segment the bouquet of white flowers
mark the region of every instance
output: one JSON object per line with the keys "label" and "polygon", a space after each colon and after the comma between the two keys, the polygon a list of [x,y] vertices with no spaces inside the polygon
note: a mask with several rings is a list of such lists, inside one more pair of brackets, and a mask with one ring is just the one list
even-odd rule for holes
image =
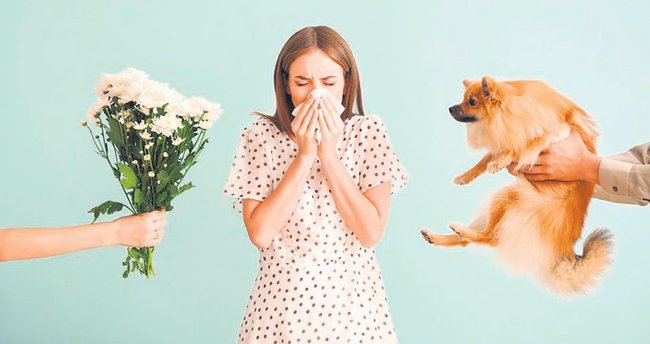
{"label": "bouquet of white flowers", "polygon": [[[159,209],[172,210],[171,200],[193,186],[191,182],[183,184],[184,177],[190,168],[197,162],[197,158],[208,141],[204,135],[223,111],[220,105],[199,97],[186,98],[165,84],[151,80],[144,72],[129,68],[117,74],[104,74],[96,89],[99,99],[88,112],[88,118],[99,128],[96,135],[83,120],[82,125],[88,127],[98,154],[107,161],[125,194],[128,204],[111,201],[105,202],[89,211],[94,214],[94,223],[101,214],[111,214],[126,208],[135,215]],[[154,274],[152,257],[155,247],[142,248],[127,248],[128,254],[123,264],[126,268],[122,277],[127,278],[130,272],[137,270],[149,278]]]}

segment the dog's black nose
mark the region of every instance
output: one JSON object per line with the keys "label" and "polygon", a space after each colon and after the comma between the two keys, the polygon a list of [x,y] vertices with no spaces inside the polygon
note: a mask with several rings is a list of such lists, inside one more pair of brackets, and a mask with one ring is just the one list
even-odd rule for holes
{"label": "dog's black nose", "polygon": [[450,114],[454,114],[459,112],[460,108],[460,106],[459,105],[455,105],[449,108],[449,110]]}

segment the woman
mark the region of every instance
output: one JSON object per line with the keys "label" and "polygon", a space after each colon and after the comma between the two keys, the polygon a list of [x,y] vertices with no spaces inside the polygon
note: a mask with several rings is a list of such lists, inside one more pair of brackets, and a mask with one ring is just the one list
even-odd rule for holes
{"label": "woman", "polygon": [[224,192],[236,198],[234,208],[241,212],[251,242],[260,249],[259,270],[240,330],[239,343],[308,342],[395,343],[396,337],[386,299],[382,279],[373,248],[381,239],[388,219],[390,195],[405,186],[408,175],[391,148],[385,127],[378,116],[364,116],[358,70],[352,52],[342,37],[329,27],[305,27],[293,35],[281,49],[275,68],[276,113],[272,116],[263,116],[244,129]]}

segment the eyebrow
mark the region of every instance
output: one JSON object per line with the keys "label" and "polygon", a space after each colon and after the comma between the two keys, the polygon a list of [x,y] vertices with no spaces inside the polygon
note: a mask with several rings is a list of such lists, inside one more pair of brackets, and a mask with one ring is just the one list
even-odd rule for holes
{"label": "eyebrow", "polygon": [[[295,78],[303,80],[311,80],[311,78],[300,75],[296,76],[295,77]],[[336,78],[336,76],[331,75],[333,76],[329,76],[321,78],[319,79],[323,80],[332,78]]]}

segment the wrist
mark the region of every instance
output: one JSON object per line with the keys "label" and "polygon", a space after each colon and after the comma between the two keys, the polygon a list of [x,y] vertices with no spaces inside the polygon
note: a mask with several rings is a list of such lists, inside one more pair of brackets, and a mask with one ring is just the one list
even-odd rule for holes
{"label": "wrist", "polygon": [[99,224],[101,233],[100,231],[101,241],[103,246],[113,246],[120,245],[119,233],[120,225],[118,222],[120,220],[118,219],[112,221]]}
{"label": "wrist", "polygon": [[587,169],[584,179],[585,180],[594,184],[599,185],[600,180],[599,179],[599,171],[602,158],[596,154],[590,154],[587,159],[586,163]]}
{"label": "wrist", "polygon": [[321,145],[320,145],[318,149],[318,156],[322,159],[330,159],[335,157],[338,158],[338,156],[334,147],[328,147]]}
{"label": "wrist", "polygon": [[307,166],[311,167],[311,166],[315,160],[317,154],[313,153],[304,153],[299,151],[297,155],[296,156],[295,160],[298,164]]}

